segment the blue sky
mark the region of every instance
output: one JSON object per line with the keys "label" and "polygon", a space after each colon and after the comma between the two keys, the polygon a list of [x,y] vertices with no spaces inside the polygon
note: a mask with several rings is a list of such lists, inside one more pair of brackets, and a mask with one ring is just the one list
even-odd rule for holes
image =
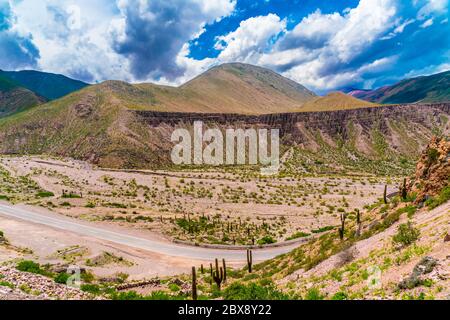
{"label": "blue sky", "polygon": [[64,74],[74,78],[93,83],[109,79],[179,85],[218,64],[229,62],[242,62],[267,67],[320,93],[347,88],[373,88],[392,83],[404,78],[450,70],[450,39],[448,0],[341,0],[337,1],[321,0],[132,0],[0,0],[0,68],[6,70],[34,69]]}

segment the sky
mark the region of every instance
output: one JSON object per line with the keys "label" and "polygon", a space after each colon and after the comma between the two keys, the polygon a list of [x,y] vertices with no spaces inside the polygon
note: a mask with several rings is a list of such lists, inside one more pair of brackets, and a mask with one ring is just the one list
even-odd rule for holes
{"label": "sky", "polygon": [[33,69],[61,74],[91,83],[114,79],[132,82],[152,82],[171,85],[180,85],[212,67],[226,62],[242,62],[269,68],[319,93],[351,88],[370,89],[393,83],[405,78],[450,70],[450,33],[448,0],[259,0],[47,0],[0,0],[0,69],[7,70]]}

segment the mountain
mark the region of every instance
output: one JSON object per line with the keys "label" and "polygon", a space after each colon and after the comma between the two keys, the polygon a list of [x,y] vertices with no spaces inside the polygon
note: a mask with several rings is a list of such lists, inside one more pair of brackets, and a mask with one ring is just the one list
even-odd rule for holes
{"label": "mountain", "polygon": [[415,103],[419,102],[424,103],[429,103],[446,102],[450,101],[450,70],[442,73],[403,80],[391,86],[386,86],[372,91],[360,90],[354,90],[348,93],[357,98],[377,103],[390,104],[411,103]]}
{"label": "mountain", "polygon": [[181,91],[190,97],[190,102],[194,105],[200,105],[208,109],[207,112],[223,112],[252,114],[256,114],[280,112],[291,112],[298,111],[302,104],[317,96],[301,85],[270,70],[264,68],[246,64],[238,63],[231,63],[215,67],[180,87]]}
{"label": "mountain", "polygon": [[18,112],[23,111],[30,108],[42,103],[46,101],[45,99],[37,95],[33,92],[25,88],[21,87],[16,83],[4,77],[0,76],[0,117],[4,117],[12,114]]}
{"label": "mountain", "polygon": [[66,77],[66,76],[55,74],[29,70],[26,71],[0,71],[0,76],[12,80],[20,86],[34,92],[38,95],[44,97],[48,100],[52,100],[60,98],[68,94],[88,86],[86,83]]}
{"label": "mountain", "polygon": [[227,113],[254,114],[261,114],[283,112],[292,112],[299,111],[303,104],[317,95],[301,85],[270,70],[255,66],[238,63],[216,66],[178,88],[151,84],[142,84],[132,85],[116,82],[108,82],[118,95],[124,97],[128,101],[133,101],[129,108],[171,112]]}
{"label": "mountain", "polygon": [[376,107],[376,104],[361,100],[349,95],[347,95],[341,92],[333,92],[323,97],[316,97],[308,101],[302,106],[301,111],[303,112],[326,111],[355,109],[367,107]]}
{"label": "mountain", "polygon": [[[198,119],[224,130],[228,127],[244,127],[255,126],[282,128],[283,142],[289,146],[303,146],[304,153],[297,155],[295,161],[303,163],[325,163],[330,159],[355,167],[355,161],[361,164],[362,169],[368,168],[370,161],[384,159],[387,164],[416,154],[419,147],[436,131],[448,132],[449,109],[426,108],[421,110],[410,108],[392,107],[360,108],[362,102],[339,92],[321,98],[315,96],[305,88],[270,71],[260,68],[238,64],[216,67],[179,88],[147,84],[134,85],[118,81],[109,81],[96,85],[89,86],[58,99],[16,114],[0,119],[0,154],[48,154],[86,160],[103,167],[124,168],[157,168],[170,165],[171,135],[175,128],[192,128],[192,121]],[[290,111],[304,111],[308,110],[333,112],[303,112],[283,114]],[[377,170],[386,166],[376,165]],[[263,91],[270,90],[270,95]]]}

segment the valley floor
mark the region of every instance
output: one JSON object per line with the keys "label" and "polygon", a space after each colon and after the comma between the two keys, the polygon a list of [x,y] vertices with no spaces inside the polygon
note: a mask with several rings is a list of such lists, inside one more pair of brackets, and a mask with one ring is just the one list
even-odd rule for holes
{"label": "valley floor", "polygon": [[[409,247],[398,250],[393,247],[392,238],[400,224],[408,220],[401,214],[386,229],[371,236],[372,228],[379,218],[397,212],[409,212],[410,207],[393,200],[392,204],[381,206],[384,188],[388,194],[396,191],[401,178],[354,175],[310,175],[277,178],[257,177],[246,171],[231,172],[226,170],[181,171],[125,171],[98,169],[84,162],[40,157],[1,157],[0,162],[0,263],[6,270],[0,272],[0,288],[11,296],[18,295],[18,283],[14,285],[14,265],[23,260],[35,261],[49,270],[64,269],[71,265],[79,266],[98,283],[113,283],[116,287],[125,282],[147,282],[134,288],[139,293],[170,292],[184,298],[189,297],[190,267],[204,265],[206,275],[199,275],[199,292],[210,298],[218,295],[208,279],[209,265],[215,258],[226,259],[230,272],[230,283],[248,284],[272,280],[278,289],[291,298],[332,298],[336,296],[354,299],[365,298],[446,298],[449,294],[449,243],[442,240],[448,230],[450,208],[448,202],[431,211],[422,208],[411,218],[421,231],[420,241]],[[352,229],[357,212],[364,212],[364,232],[371,235],[346,248],[336,239],[341,213],[348,214]],[[431,256],[438,263],[424,289],[422,285],[401,292],[396,287],[425,256]],[[236,250],[235,246],[283,244],[286,240],[299,242],[283,246],[253,250],[255,271],[246,275],[246,250]],[[381,287],[373,288],[367,284],[373,265],[382,273]],[[45,288],[37,289],[34,297],[49,298]],[[203,243],[217,248],[200,248]],[[50,286],[50,291],[60,289]]]}

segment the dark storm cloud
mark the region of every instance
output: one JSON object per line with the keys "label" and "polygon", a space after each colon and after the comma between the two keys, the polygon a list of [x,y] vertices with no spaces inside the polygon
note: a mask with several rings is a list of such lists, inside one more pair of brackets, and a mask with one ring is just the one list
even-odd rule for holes
{"label": "dark storm cloud", "polygon": [[130,62],[131,71],[137,79],[145,79],[150,77],[156,79],[163,77],[172,80],[184,74],[184,69],[176,64],[176,57],[184,45],[198,30],[204,18],[198,2],[179,0],[162,1],[150,1],[143,5],[139,5],[136,1],[129,1],[120,8],[125,18],[125,24],[122,36],[116,33],[113,37],[113,47],[116,52],[127,57]]}
{"label": "dark storm cloud", "polygon": [[11,29],[14,18],[8,1],[0,4],[0,69],[13,70],[21,68],[28,68],[36,66],[39,55],[39,51],[33,43],[31,36],[23,36]]}

